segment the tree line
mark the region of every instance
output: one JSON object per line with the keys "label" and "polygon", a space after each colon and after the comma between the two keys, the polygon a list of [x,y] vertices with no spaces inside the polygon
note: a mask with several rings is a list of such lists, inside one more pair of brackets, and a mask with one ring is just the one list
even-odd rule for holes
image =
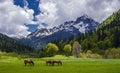
{"label": "tree line", "polygon": [[[93,31],[88,33],[82,34],[78,34],[78,36],[70,39],[68,41],[64,40],[52,42],[54,43],[58,46],[56,47],[59,47],[59,54],[63,54],[66,53],[64,54],[69,55],[71,54],[71,56],[74,51],[74,49],[73,49],[72,50],[72,54],[71,52],[70,54],[71,49],[68,49],[72,47],[72,49],[74,44],[76,40],[77,42],[78,40],[78,44],[79,42],[81,46],[81,52],[83,53],[78,55],[80,56],[95,57],[100,57],[102,56],[104,58],[119,58],[120,54],[120,10],[118,10],[118,11],[114,13],[104,21]],[[69,45],[68,47],[68,44],[72,46],[70,47]]]}
{"label": "tree line", "polygon": [[56,54],[60,54],[64,55],[69,56],[73,55],[78,58],[81,51],[81,44],[80,46],[79,42],[75,41],[72,47],[70,44],[63,45],[65,46],[62,48],[62,51],[64,52],[60,53],[60,50],[56,44],[52,43],[48,43],[45,47],[45,49],[39,52],[39,56],[41,57],[48,56],[50,57],[56,55]]}

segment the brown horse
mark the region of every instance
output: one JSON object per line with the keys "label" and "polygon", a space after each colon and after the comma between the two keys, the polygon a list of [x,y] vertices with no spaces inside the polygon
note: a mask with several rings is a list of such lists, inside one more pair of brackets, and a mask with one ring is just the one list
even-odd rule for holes
{"label": "brown horse", "polygon": [[52,65],[52,60],[46,60],[46,65]]}
{"label": "brown horse", "polygon": [[50,65],[54,66],[55,63],[59,64],[57,65],[62,65],[62,62],[59,60],[46,60],[46,65]]}
{"label": "brown horse", "polygon": [[55,63],[59,64],[57,65],[62,65],[62,62],[59,60],[53,60],[52,65],[54,66]]}
{"label": "brown horse", "polygon": [[27,63],[34,66],[34,62],[31,60],[24,60],[24,63],[26,67]]}

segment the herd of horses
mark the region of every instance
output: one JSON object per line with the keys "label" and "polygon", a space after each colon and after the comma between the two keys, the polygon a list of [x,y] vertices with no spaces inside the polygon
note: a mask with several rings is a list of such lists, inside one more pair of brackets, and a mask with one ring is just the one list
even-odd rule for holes
{"label": "herd of horses", "polygon": [[[49,66],[47,65],[52,66],[56,65],[54,64],[62,65],[62,61],[60,60],[46,60],[46,65]],[[24,60],[25,67],[27,64],[32,65],[34,66],[34,62],[30,59],[31,60]]]}

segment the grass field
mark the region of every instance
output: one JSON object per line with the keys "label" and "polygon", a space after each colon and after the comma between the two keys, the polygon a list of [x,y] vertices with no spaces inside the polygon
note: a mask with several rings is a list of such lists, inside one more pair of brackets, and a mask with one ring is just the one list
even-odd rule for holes
{"label": "grass field", "polygon": [[[35,64],[34,66],[27,65],[29,66],[24,66],[24,62],[23,64],[24,59],[18,59],[17,57],[3,56],[0,59],[0,73],[120,73],[120,59],[84,59],[78,58],[80,59],[76,59],[72,57],[69,57],[71,58],[56,56],[58,57],[48,58],[43,58],[41,59],[35,58],[32,60],[36,63]],[[56,66],[46,66],[45,61],[47,59],[57,59],[57,58],[62,60],[63,64],[62,66],[54,65]]]}

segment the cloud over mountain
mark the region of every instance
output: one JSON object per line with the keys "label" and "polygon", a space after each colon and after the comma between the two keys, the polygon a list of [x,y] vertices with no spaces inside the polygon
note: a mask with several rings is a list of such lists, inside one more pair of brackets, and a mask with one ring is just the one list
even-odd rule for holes
{"label": "cloud over mountain", "polygon": [[[19,37],[28,35],[31,32],[27,30],[31,28],[29,28],[23,24],[35,24],[39,25],[39,29],[41,27],[51,28],[50,27],[58,26],[64,22],[67,21],[74,20],[78,17],[82,16],[82,15],[86,14],[92,18],[99,22],[102,22],[104,20],[114,12],[119,9],[120,9],[120,0],[86,0],[0,0],[0,33],[3,33],[13,37]],[[17,1],[19,3],[16,5],[15,6],[14,1]],[[36,22],[32,20],[37,20]],[[21,7],[19,4],[21,3]],[[33,18],[36,17],[35,19]]]}
{"label": "cloud over mountain", "polygon": [[28,35],[30,32],[26,31],[28,30],[28,26],[27,28],[24,24],[31,23],[33,23],[32,18],[33,20],[33,15],[34,11],[30,9],[25,8],[27,9],[25,11],[25,9],[20,7],[13,4],[13,0],[0,0],[0,32],[10,36],[13,37],[19,37]]}
{"label": "cloud over mountain", "polygon": [[42,13],[38,15],[37,16],[38,19],[40,23],[47,23],[49,28],[50,27],[56,26],[62,23],[63,22],[76,19],[79,16],[83,16],[81,15],[86,14],[91,17],[95,19],[96,21],[101,22],[107,18],[109,16],[115,11],[119,9],[120,7],[120,0],[91,0],[93,1],[89,0],[41,0],[40,4],[39,5],[40,10]]}

